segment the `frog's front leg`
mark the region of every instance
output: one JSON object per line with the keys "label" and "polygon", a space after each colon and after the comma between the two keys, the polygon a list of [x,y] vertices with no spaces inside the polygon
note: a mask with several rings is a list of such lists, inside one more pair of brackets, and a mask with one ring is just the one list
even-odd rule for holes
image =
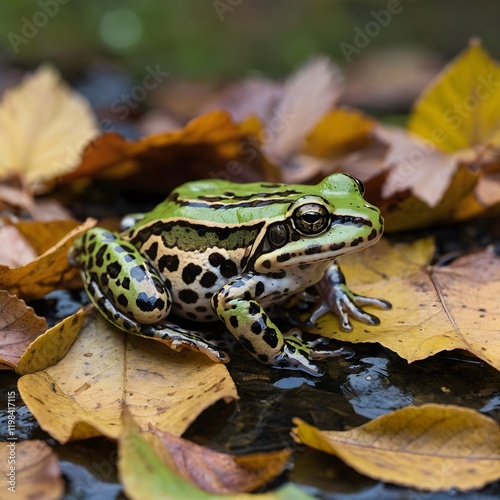
{"label": "frog's front leg", "polygon": [[308,320],[308,324],[314,324],[318,318],[329,312],[333,312],[339,317],[341,329],[346,332],[352,331],[352,326],[349,320],[350,315],[362,322],[372,325],[378,325],[380,322],[379,318],[363,310],[360,306],[372,305],[381,309],[389,309],[392,307],[390,303],[384,300],[363,296],[352,292],[348,287],[344,276],[338,264],[335,261],[327,270],[320,282],[315,285],[319,296],[318,304]]}
{"label": "frog's front leg", "polygon": [[274,323],[257,300],[263,298],[265,287],[264,283],[259,276],[249,275],[231,280],[217,293],[212,297],[212,305],[217,314],[237,340],[258,360],[264,364],[284,368],[301,370],[316,376],[322,375],[321,368],[310,362],[310,358],[315,359],[331,356],[339,355],[339,352],[329,350],[325,351],[315,350],[318,341],[308,343],[301,340],[300,335],[284,336],[280,330]]}

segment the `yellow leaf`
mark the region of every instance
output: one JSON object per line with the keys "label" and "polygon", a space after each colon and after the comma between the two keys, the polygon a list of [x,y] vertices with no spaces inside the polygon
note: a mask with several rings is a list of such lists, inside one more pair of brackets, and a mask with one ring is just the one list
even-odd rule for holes
{"label": "yellow leaf", "polygon": [[85,99],[71,90],[62,80],[58,71],[50,66],[42,66],[34,73],[29,75],[16,87],[5,92],[3,99],[0,103],[0,177],[20,176],[31,185],[54,178],[74,169],[80,161],[80,156],[87,143],[98,134],[98,127],[89,105]]}
{"label": "yellow leaf", "polygon": [[337,456],[359,472],[372,478],[422,490],[437,491],[455,488],[462,491],[481,487],[500,478],[500,427],[494,420],[473,410],[454,406],[430,404],[417,407],[408,407],[377,418],[351,431],[321,431],[299,419],[293,419],[297,426],[293,431],[295,439],[314,448]]}
{"label": "yellow leaf", "polygon": [[379,326],[370,326],[353,321],[355,330],[347,333],[340,330],[337,317],[330,313],[318,319],[316,325],[307,329],[323,336],[346,342],[377,342],[394,351],[409,362],[424,359],[444,350],[465,349],[500,371],[500,338],[498,331],[500,316],[497,298],[500,292],[500,261],[491,250],[461,258],[446,267],[429,267],[433,246],[431,240],[420,240],[411,245],[401,244],[391,245],[384,239],[367,252],[359,252],[339,258],[349,286],[356,293],[385,299],[392,303],[392,310],[372,310],[382,320]]}
{"label": "yellow leaf", "polygon": [[81,328],[88,310],[81,310],[76,313],[68,317],[35,339],[23,353],[16,367],[16,372],[21,375],[37,372],[55,364],[63,359],[76,339]]}
{"label": "yellow leaf", "polygon": [[12,269],[6,266],[0,266],[0,287],[14,294],[27,299],[40,298],[57,288],[74,287],[81,283],[77,269],[69,264],[67,256],[68,250],[72,246],[74,239],[95,225],[96,221],[92,219],[88,220],[71,231],[56,244],[35,260],[23,266]]}
{"label": "yellow leaf", "polygon": [[363,146],[367,143],[369,135],[376,121],[367,117],[358,111],[346,108],[338,108],[327,113],[320,119],[306,139],[306,145],[304,149],[304,153],[313,156],[323,158],[344,153],[351,149]]}
{"label": "yellow leaf", "polygon": [[418,100],[411,115],[408,126],[409,130],[430,141],[442,150],[450,152],[480,146],[500,146],[500,126],[498,116],[500,105],[500,92],[498,88],[500,77],[500,70],[498,66],[482,48],[477,41],[473,41],[469,47],[445,68]]}
{"label": "yellow leaf", "polygon": [[30,343],[39,336],[48,328],[45,319],[37,316],[32,308],[27,306],[25,302],[3,290],[0,290],[0,369],[5,369],[4,365],[11,368],[16,368],[23,353]]}
{"label": "yellow leaf", "polygon": [[202,411],[220,399],[230,400],[237,397],[235,387],[224,365],[212,362],[205,356],[191,351],[175,352],[158,342],[126,334],[112,326],[97,313],[88,315],[80,335],[62,361],[37,373],[25,375],[19,379],[18,386],[22,397],[42,428],[60,442],[102,435],[117,439],[121,431],[121,411],[127,407],[142,427],[146,429],[149,424],[176,434],[181,434]]}
{"label": "yellow leaf", "polygon": [[[32,441],[14,442],[3,443],[0,449],[0,460],[3,479],[2,483],[2,498],[12,498],[46,500],[54,500],[64,497],[64,484],[58,460],[56,455],[47,443],[37,440]],[[13,458],[13,463],[8,461]],[[11,467],[14,467],[13,475]]]}

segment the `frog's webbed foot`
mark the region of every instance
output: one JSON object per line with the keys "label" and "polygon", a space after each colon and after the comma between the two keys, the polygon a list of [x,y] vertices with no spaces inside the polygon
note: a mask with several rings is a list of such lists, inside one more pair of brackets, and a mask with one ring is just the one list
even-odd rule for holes
{"label": "frog's webbed foot", "polygon": [[173,350],[179,351],[185,348],[202,353],[209,357],[212,361],[221,363],[228,363],[230,360],[230,356],[219,348],[215,343],[209,342],[200,332],[188,330],[180,327],[173,322],[164,321],[160,324],[143,326],[139,332],[131,332],[144,336],[155,338],[165,343]]}
{"label": "frog's webbed foot", "polygon": [[294,328],[284,334],[284,347],[282,353],[278,356],[276,365],[282,368],[295,369],[304,371],[314,376],[322,376],[323,372],[320,367],[310,361],[326,358],[353,354],[351,350],[344,348],[333,350],[329,349],[327,350],[319,349],[316,347],[326,345],[329,341],[324,338],[319,338],[313,341],[303,341],[300,329]]}
{"label": "frog's webbed foot", "polygon": [[352,326],[349,319],[349,315],[364,323],[371,325],[377,325],[381,322],[378,317],[363,310],[361,306],[371,305],[386,310],[392,307],[390,303],[384,300],[360,295],[350,291],[346,284],[344,275],[337,265],[333,264],[327,271],[322,279],[316,286],[319,296],[316,307],[306,324],[314,324],[316,320],[328,312],[333,312],[339,317],[341,329],[346,332],[352,331]]}

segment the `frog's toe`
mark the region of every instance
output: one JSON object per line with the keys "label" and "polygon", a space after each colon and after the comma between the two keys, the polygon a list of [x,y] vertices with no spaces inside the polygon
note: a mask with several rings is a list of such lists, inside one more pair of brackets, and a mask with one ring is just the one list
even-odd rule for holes
{"label": "frog's toe", "polygon": [[320,377],[324,374],[323,370],[318,366],[310,361],[307,356],[302,353],[294,344],[289,344],[287,343],[278,357],[273,361],[273,367],[282,368],[293,370],[299,370],[314,376]]}
{"label": "frog's toe", "polygon": [[368,305],[376,307],[383,310],[387,310],[392,308],[391,303],[382,299],[364,296],[353,293],[354,300],[357,305],[362,306],[366,306]]}

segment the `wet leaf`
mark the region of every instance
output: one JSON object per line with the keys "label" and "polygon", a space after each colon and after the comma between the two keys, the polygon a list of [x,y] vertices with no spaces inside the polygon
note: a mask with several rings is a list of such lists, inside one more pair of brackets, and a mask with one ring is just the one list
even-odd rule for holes
{"label": "wet leaf", "polygon": [[3,290],[0,290],[0,369],[7,369],[5,367],[16,368],[23,353],[30,344],[48,328],[45,319],[37,316],[32,308],[27,306],[25,302]]}
{"label": "wet leaf", "polygon": [[16,368],[16,372],[22,375],[37,372],[55,364],[64,358],[76,339],[79,333],[88,310],[84,309],[66,318],[61,322],[46,331],[34,340],[23,353]]}
{"label": "wet leaf", "polygon": [[6,91],[0,104],[0,178],[21,177],[27,183],[33,186],[61,175],[75,168],[80,160],[80,155],[87,142],[97,135],[98,128],[90,107],[85,99],[71,90],[62,80],[57,70],[50,66],[41,66],[37,71],[27,76],[18,86]]}
{"label": "wet leaf", "polygon": [[[64,497],[64,484],[58,460],[56,455],[47,443],[37,440],[32,441],[14,442],[4,443],[0,450],[0,463],[4,465],[4,478],[2,487],[4,492],[3,498],[16,498],[46,500],[54,500]],[[9,479],[12,478],[6,474],[11,471],[10,467],[15,467],[14,481],[12,486]],[[8,460],[14,456],[14,464],[9,464]]]}
{"label": "wet leaf", "polygon": [[[68,251],[76,237],[95,225],[95,220],[90,219],[68,233],[38,258],[22,267],[10,268],[6,266],[0,266],[0,287],[23,298],[30,299],[39,298],[56,289],[75,287],[81,283],[77,269],[69,264],[67,256]],[[38,245],[41,249],[45,244],[39,241]],[[67,228],[63,223],[62,227]],[[39,222],[37,224],[45,224]]]}
{"label": "wet leaf", "polygon": [[237,457],[226,453],[217,452],[176,436],[167,432],[151,429],[160,438],[162,445],[168,452],[174,469],[181,477],[206,491],[223,494],[252,491],[264,485],[281,474],[287,465],[290,458],[290,450],[283,450],[274,452],[255,454]]}
{"label": "wet leaf", "polygon": [[339,260],[350,288],[357,293],[385,299],[392,303],[393,309],[385,311],[370,309],[382,320],[379,326],[369,326],[353,320],[354,331],[347,333],[341,331],[336,316],[328,314],[319,319],[311,330],[324,336],[347,342],[377,342],[394,351],[409,362],[423,359],[445,350],[464,349],[500,370],[500,338],[498,334],[500,319],[497,300],[500,289],[500,261],[491,249],[461,258],[446,267],[431,267],[429,263],[434,250],[431,239],[417,241],[411,245],[401,244],[391,245],[384,239],[368,252],[360,252],[343,257]]}
{"label": "wet leaf", "polygon": [[469,47],[445,68],[418,100],[411,115],[408,126],[409,130],[434,144],[443,151],[451,152],[471,148],[500,145],[500,128],[498,118],[498,109],[500,109],[500,93],[498,89],[500,78],[500,68],[483,49],[477,40],[473,40]]}
{"label": "wet leaf", "polygon": [[[172,457],[156,436],[146,433],[141,433],[138,428],[130,418],[125,418],[125,428],[119,442],[119,460],[118,464],[120,479],[123,484],[127,496],[134,500],[149,498],[153,500],[165,498],[183,500],[187,498],[192,499],[222,499],[221,493],[214,494],[203,491],[187,480],[177,471]],[[224,494],[223,498],[243,500],[258,498],[273,500],[306,500],[312,498],[294,486],[288,486],[275,492],[257,495],[241,493],[233,494]]]}
{"label": "wet leaf", "polygon": [[89,314],[79,336],[65,357],[57,364],[34,374],[25,375],[19,379],[18,386],[22,397],[42,428],[61,443],[101,435],[117,438],[121,431],[121,411],[127,407],[144,429],[150,425],[180,435],[202,411],[220,399],[228,401],[237,397],[235,387],[224,365],[211,362],[206,356],[189,351],[175,352],[158,342],[127,334],[113,327],[99,315]]}
{"label": "wet leaf", "polygon": [[454,406],[429,404],[418,407],[408,407],[377,418],[357,428],[347,431],[321,431],[299,419],[293,419],[296,426],[292,434],[296,440],[314,448],[337,456],[359,472],[375,479],[428,491],[439,491],[454,488],[463,491],[481,487],[500,478],[500,427],[494,420],[473,410]]}

